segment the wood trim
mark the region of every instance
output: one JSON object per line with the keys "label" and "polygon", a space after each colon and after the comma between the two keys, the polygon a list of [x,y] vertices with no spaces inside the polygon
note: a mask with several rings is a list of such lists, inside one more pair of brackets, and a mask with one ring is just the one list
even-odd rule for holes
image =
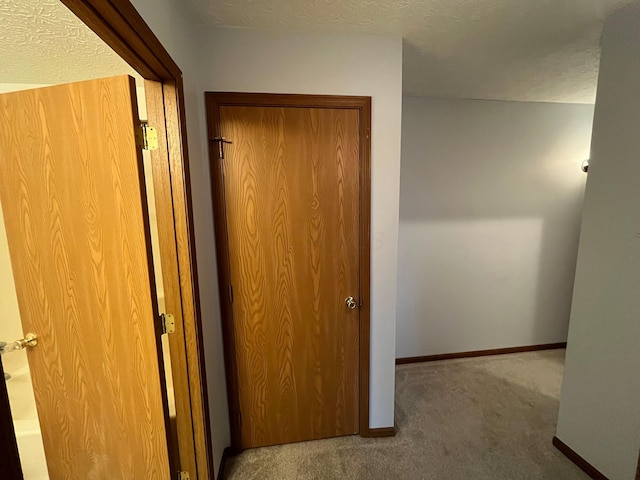
{"label": "wood trim", "polygon": [[396,358],[396,365],[454,359],[485,356],[498,355],[526,352],[566,348],[567,344],[565,341],[560,343],[544,344],[527,346],[511,347],[496,349],[482,350],[472,351],[421,356],[400,358]]}
{"label": "wood trim", "polygon": [[245,106],[278,107],[319,108],[344,109],[358,109],[362,111],[368,106],[369,112],[371,109],[371,97],[330,95],[275,94],[259,93],[217,92],[205,92],[205,97],[209,102],[209,99],[222,106]]}
{"label": "wood trim", "polygon": [[360,436],[365,437],[371,436],[369,425],[369,408],[371,345],[371,97],[344,97],[344,104],[360,100],[360,150],[362,154],[362,161],[360,167],[360,385]]}
{"label": "wood trim", "polygon": [[[315,95],[209,92],[205,92],[208,129],[208,138],[219,136],[219,112],[221,106],[244,106],[310,108],[333,108],[356,109],[360,112],[360,140],[361,144],[360,183],[360,243],[359,247],[360,263],[360,296],[361,300],[359,338],[359,434],[364,437],[370,437],[369,418],[370,334],[370,233],[371,137],[371,97]],[[226,377],[231,429],[231,440],[233,448],[240,449],[241,443],[240,427],[237,420],[240,409],[239,403],[235,341],[232,316],[233,312],[227,287],[230,283],[229,272],[229,249],[224,194],[222,165],[218,158],[218,148],[209,148],[215,235],[223,334]]]}
{"label": "wood trim", "polygon": [[61,0],[61,2],[75,14],[108,45],[141,75],[146,79],[159,81],[164,80],[176,80],[182,77],[180,69],[129,0]]}
{"label": "wood trim", "polygon": [[[204,359],[204,350],[197,270],[189,267],[195,264],[195,237],[189,234],[194,221],[191,203],[190,179],[188,165],[180,161],[186,154],[186,144],[182,140],[186,136],[185,122],[180,120],[178,112],[184,111],[183,98],[179,93],[181,83],[165,82],[163,86],[169,154],[169,166],[174,204],[179,280],[181,289],[186,351],[194,434],[199,475],[206,479],[212,476],[214,471],[211,441],[210,421]],[[175,208],[176,205],[183,205],[183,208]]]}
{"label": "wood trim", "polygon": [[581,469],[594,480],[608,480],[607,477],[598,470],[557,437],[555,435],[552,441],[553,445],[571,461]]}
{"label": "wood trim", "polygon": [[226,447],[223,452],[221,460],[219,469],[216,476],[216,480],[223,480],[225,475],[226,466],[229,459],[230,458],[236,455],[236,453],[232,447]]}
{"label": "wood trim", "polygon": [[[150,152],[152,168],[160,253],[162,261],[162,273],[164,289],[164,302],[166,312],[173,314],[176,321],[176,332],[168,336],[172,372],[188,371],[182,302],[179,280],[178,248],[176,240],[174,211],[172,207],[172,192],[171,177],[165,174],[169,166],[169,153],[162,83],[146,80],[144,84],[148,118],[148,123],[157,128],[158,138],[158,149]],[[181,470],[197,473],[190,395],[175,395],[177,447],[176,452]],[[174,390],[181,392],[189,392],[189,378],[185,375],[174,375]]]}
{"label": "wood trim", "polygon": [[2,453],[2,458],[0,461],[0,478],[7,479],[22,479],[23,477],[21,465],[9,399],[2,362],[0,358],[0,450]]}
{"label": "wood trim", "polygon": [[[232,320],[233,311],[227,287],[230,283],[230,264],[228,255],[229,249],[224,196],[222,164],[217,157],[209,141],[210,176],[211,180],[215,243],[221,316],[221,322],[223,337],[223,349],[229,413],[231,446],[236,449],[240,450],[241,440],[240,428],[237,420],[240,412],[238,389],[238,380],[235,343],[235,335]],[[216,129],[219,122],[219,104],[217,98],[205,93],[208,139],[217,136]],[[211,119],[216,111],[215,127]]]}
{"label": "wood trim", "polygon": [[396,426],[392,427],[385,427],[373,428],[369,429],[368,437],[371,438],[394,437],[396,434]]}
{"label": "wood trim", "polygon": [[[163,176],[163,185],[170,185],[174,224],[179,280],[174,278],[176,291],[180,292],[181,315],[173,314],[182,319],[182,327],[185,337],[184,346],[186,350],[187,370],[173,373],[188,378],[189,390],[177,391],[175,395],[190,399],[197,472],[192,472],[192,478],[206,479],[213,478],[214,467],[211,440],[211,429],[202,337],[202,327],[195,248],[194,226],[188,156],[184,91],[181,70],[129,0],[61,0],[78,18],[90,28],[146,80],[162,81],[169,162],[165,169],[157,173]],[[175,261],[175,252],[173,259],[162,257],[162,263]]]}
{"label": "wood trim", "polygon": [[359,399],[360,403],[359,412],[359,428],[361,436],[366,437],[372,434],[369,426],[370,404],[370,291],[371,281],[370,277],[371,217],[371,96],[361,99],[360,147],[362,154],[360,177],[360,270],[359,274],[360,280],[360,335],[359,352],[360,358]]}
{"label": "wood trim", "polygon": [[60,0],[66,6],[109,46],[120,55],[123,60],[124,60],[146,79],[161,81],[161,79],[139,54],[124,41],[120,32],[121,28],[114,28],[103,20],[99,12],[88,1],[82,0]]}

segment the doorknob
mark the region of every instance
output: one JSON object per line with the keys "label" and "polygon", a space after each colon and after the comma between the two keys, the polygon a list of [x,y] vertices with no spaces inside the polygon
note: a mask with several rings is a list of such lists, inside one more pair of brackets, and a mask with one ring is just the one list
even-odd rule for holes
{"label": "doorknob", "polygon": [[37,339],[37,335],[33,333],[29,333],[23,338],[10,343],[0,342],[0,355],[18,350],[21,350],[27,347],[35,347],[38,343]]}
{"label": "doorknob", "polygon": [[357,303],[356,302],[352,296],[350,296],[345,299],[345,303],[347,307],[348,308],[352,310],[356,308],[357,307]]}

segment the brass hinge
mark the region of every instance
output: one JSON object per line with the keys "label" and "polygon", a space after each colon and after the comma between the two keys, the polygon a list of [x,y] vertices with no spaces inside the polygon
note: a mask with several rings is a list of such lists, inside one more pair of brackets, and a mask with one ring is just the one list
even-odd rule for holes
{"label": "brass hinge", "polygon": [[223,144],[232,144],[233,142],[229,140],[224,137],[214,137],[210,140],[218,143],[218,147],[219,157],[220,159],[224,159],[224,153]]}
{"label": "brass hinge", "polygon": [[233,288],[231,284],[229,284],[229,297],[230,303],[233,303],[234,299],[233,290]]}
{"label": "brass hinge", "polygon": [[160,315],[162,331],[163,334],[174,333],[176,329],[175,320],[173,315],[164,313]]}
{"label": "brass hinge", "polygon": [[184,471],[179,471],[178,474],[178,480],[190,480],[190,476],[188,472]]}
{"label": "brass hinge", "polygon": [[158,149],[158,137],[157,132],[155,127],[152,127],[144,123],[141,123],[139,128],[137,128],[135,133],[136,141],[136,145],[140,148],[151,151]]}

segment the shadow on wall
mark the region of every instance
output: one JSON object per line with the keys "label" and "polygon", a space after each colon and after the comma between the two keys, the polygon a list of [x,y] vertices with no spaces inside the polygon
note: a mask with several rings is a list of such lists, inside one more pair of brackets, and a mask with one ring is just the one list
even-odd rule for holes
{"label": "shadow on wall", "polygon": [[589,153],[593,106],[537,103],[405,98],[403,120],[399,255],[397,358],[566,341],[580,225],[581,209],[586,176],[579,167]]}
{"label": "shadow on wall", "polygon": [[[497,11],[487,16],[480,22],[472,15],[447,19],[435,16],[430,18],[438,23],[436,28],[422,28],[420,46],[413,42],[414,34],[403,40],[403,92],[407,95],[428,95],[432,92],[440,97],[460,98],[463,91],[465,98],[495,98],[534,101],[549,101],[594,102],[592,69],[585,68],[583,57],[558,52],[558,45],[599,45],[603,20],[601,16],[586,14],[577,22],[574,13],[556,11],[555,23],[547,20],[548,10],[543,2],[531,2],[527,17],[538,16],[538,21],[528,22],[525,29],[521,22],[506,21]],[[485,53],[500,48],[501,55],[490,57]],[[424,46],[430,42],[438,47],[425,51]],[[549,62],[549,58],[555,58],[556,69]],[[443,29],[450,33],[443,42]],[[573,17],[570,25],[565,21],[568,16]],[[510,48],[503,48],[506,42]]]}

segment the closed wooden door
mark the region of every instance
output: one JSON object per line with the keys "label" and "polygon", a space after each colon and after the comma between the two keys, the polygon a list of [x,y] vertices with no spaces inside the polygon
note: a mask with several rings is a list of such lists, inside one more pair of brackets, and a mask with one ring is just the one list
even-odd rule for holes
{"label": "closed wooden door", "polygon": [[163,375],[160,371],[155,298],[141,152],[136,146],[133,132],[138,120],[133,78],[123,76],[0,95],[0,195],[23,330],[38,335],[38,345],[27,351],[50,479],[170,479],[163,393]]}
{"label": "closed wooden door", "polygon": [[359,424],[359,315],[360,143],[360,117],[357,109],[229,105],[209,109],[211,133],[225,138],[229,143],[213,140],[211,145],[213,162],[222,162],[230,289],[233,331],[234,373],[237,377],[237,411],[231,417],[240,429],[240,447],[246,448],[358,433]]}

